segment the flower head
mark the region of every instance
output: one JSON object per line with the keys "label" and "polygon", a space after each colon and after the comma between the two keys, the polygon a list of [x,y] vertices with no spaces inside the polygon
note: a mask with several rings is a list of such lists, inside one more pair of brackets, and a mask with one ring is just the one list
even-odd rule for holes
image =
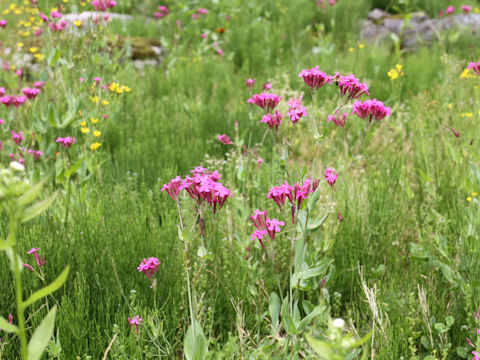
{"label": "flower head", "polygon": [[312,90],[316,90],[323,86],[327,84],[331,84],[332,80],[332,76],[326,75],[324,72],[320,71],[318,66],[316,66],[310,70],[304,69],[297,75],[302,78],[303,78],[305,82]]}
{"label": "flower head", "polygon": [[283,115],[277,110],[276,109],[275,114],[271,114],[269,113],[263,116],[262,118],[263,119],[259,121],[262,123],[266,123],[271,128],[275,127],[275,130],[278,130],[278,126],[282,123],[282,119]]}
{"label": "flower head", "polygon": [[138,334],[138,330],[143,320],[139,315],[138,315],[131,319],[128,316],[128,320],[130,328],[132,328],[133,325],[134,327],[135,325],[137,334]]}
{"label": "flower head", "polygon": [[480,74],[480,62],[470,62],[468,65],[467,69],[472,69],[476,74]]}
{"label": "flower head", "polygon": [[256,79],[252,79],[250,78],[245,81],[246,86],[247,86],[250,90],[251,91],[256,81]]}
{"label": "flower head", "polygon": [[288,101],[289,109],[289,110],[286,115],[289,116],[293,124],[296,124],[299,120],[300,118],[304,116],[308,116],[306,109],[301,103],[303,96],[301,96],[298,100],[296,97],[292,98]]}
{"label": "flower head", "polygon": [[26,253],[28,254],[33,254],[35,258],[36,262],[39,267],[42,267],[46,262],[44,258],[40,257],[40,254],[39,256],[38,252],[40,249],[41,248],[35,249],[37,248],[33,248]]}
{"label": "flower head", "polygon": [[162,6],[158,6],[158,12],[155,12],[154,16],[156,17],[154,18],[160,19],[164,17],[169,14],[169,12],[168,7],[160,5]]}
{"label": "flower head", "polygon": [[229,137],[225,134],[220,134],[222,135],[218,135],[218,141],[225,145],[232,145],[233,143]]}
{"label": "flower head", "polygon": [[266,92],[259,94],[255,94],[250,98],[246,101],[248,102],[256,105],[263,109],[266,109],[267,113],[274,109],[277,106],[281,99],[277,94],[269,93],[264,93]]}
{"label": "flower head", "polygon": [[366,100],[362,103],[361,101],[356,101],[353,106],[353,113],[357,114],[360,118],[365,119],[369,119],[369,121],[376,120],[382,120],[387,116],[391,116],[391,109],[387,107],[380,101],[374,99],[372,100]]}
{"label": "flower head", "polygon": [[327,120],[328,122],[333,121],[334,124],[339,127],[345,127],[346,121],[346,117],[349,115],[345,113],[341,116],[338,112],[334,115],[329,115]]}
{"label": "flower head", "polygon": [[347,95],[348,100],[357,99],[364,94],[369,95],[369,86],[365,83],[360,83],[359,79],[358,79],[353,75],[348,75],[346,76],[340,75],[337,81],[337,85],[340,89],[341,96]]}
{"label": "flower head", "polygon": [[467,14],[471,11],[472,7],[467,5],[462,5],[461,8],[463,12],[466,15]]}
{"label": "flower head", "polygon": [[1,20],[0,21],[0,27],[5,28],[7,24],[7,21],[3,19]]}
{"label": "flower head", "polygon": [[448,6],[446,10],[445,11],[446,14],[452,14],[454,11],[454,7],[452,6]]}
{"label": "flower head", "polygon": [[143,260],[137,268],[138,272],[144,272],[147,277],[150,278],[155,274],[159,267],[161,263],[158,259],[154,257],[151,257],[147,259],[144,258]]}
{"label": "flower head", "polygon": [[11,136],[13,141],[18,145],[20,145],[23,140],[25,139],[24,134],[22,131],[19,131],[18,133],[14,131],[11,131]]}
{"label": "flower head", "polygon": [[22,88],[22,93],[29,99],[34,99],[40,92],[40,90],[36,88],[24,88],[23,90]]}
{"label": "flower head", "polygon": [[332,168],[327,168],[324,173],[325,174],[325,178],[328,184],[332,187],[333,187],[338,177],[335,170]]}
{"label": "flower head", "polygon": [[58,137],[56,140],[56,142],[61,144],[63,148],[70,148],[76,141],[75,137],[69,137],[61,138],[63,137]]}

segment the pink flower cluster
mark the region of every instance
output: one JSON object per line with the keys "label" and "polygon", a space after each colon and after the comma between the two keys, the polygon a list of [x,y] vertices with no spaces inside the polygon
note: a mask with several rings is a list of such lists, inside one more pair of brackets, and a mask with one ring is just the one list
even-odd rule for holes
{"label": "pink flower cluster", "polygon": [[137,268],[138,272],[142,272],[149,278],[150,278],[155,275],[155,274],[159,267],[161,263],[158,259],[154,257],[151,257],[147,259],[144,258],[143,260]]}
{"label": "pink flower cluster", "polygon": [[222,135],[218,135],[218,141],[225,145],[232,145],[233,143],[229,137],[225,134],[220,134]]}
{"label": "pink flower cluster", "polygon": [[[61,18],[62,14],[57,11],[52,11],[50,14],[52,20],[49,19],[44,13],[40,12],[39,15],[43,22],[47,23],[49,28],[53,31],[56,32],[61,31],[65,29],[67,25],[67,22],[63,19],[58,23],[56,23],[54,19],[56,19]],[[40,31],[35,33],[36,36],[40,36],[42,32]]]}
{"label": "pink flower cluster", "polygon": [[250,217],[255,227],[257,228],[251,236],[252,241],[257,239],[260,243],[263,248],[266,249],[262,240],[264,236],[268,235],[272,241],[275,237],[275,234],[281,231],[281,226],[285,226],[285,223],[276,219],[271,219],[267,217],[267,211],[261,211],[257,209],[251,217]]}
{"label": "pink flower cluster", "polygon": [[306,179],[303,185],[296,183],[292,187],[286,180],[284,184],[270,188],[268,193],[266,197],[274,200],[281,210],[283,204],[287,198],[291,204],[292,222],[294,222],[295,206],[299,209],[303,201],[307,198],[309,194],[314,192],[318,187],[320,179]]}
{"label": "pink flower cluster", "polygon": [[287,117],[288,115],[293,124],[296,124],[299,120],[300,118],[304,116],[308,116],[306,109],[304,106],[303,107],[301,101],[303,97],[302,95],[298,100],[296,97],[292,98],[288,101],[289,109],[287,113]]}
{"label": "pink flower cluster", "polygon": [[359,79],[358,79],[353,75],[349,75],[345,76],[338,74],[336,76],[337,85],[340,89],[341,95],[344,96],[348,93],[348,100],[357,99],[364,94],[369,95],[369,86],[365,83],[360,83]]}
{"label": "pink flower cluster", "polygon": [[[25,158],[24,160],[25,152],[25,150],[28,154],[33,156],[34,160],[36,161],[41,157],[39,156],[43,156],[43,152],[39,150],[30,149],[26,150],[25,148],[26,147],[22,147],[18,149],[18,158],[12,153],[9,154],[10,160],[13,161],[17,161],[22,164],[25,164]],[[16,141],[14,138],[14,142],[16,142],[19,146],[18,141],[23,141],[23,132],[19,132],[16,136]],[[2,150],[4,144],[0,142],[0,150]],[[13,139],[13,134],[12,137]]]}
{"label": "pink flower cluster", "polygon": [[338,177],[338,176],[333,168],[327,168],[324,173],[325,175],[325,179],[330,186],[333,187]]}
{"label": "pink flower cluster", "polygon": [[137,334],[138,334],[138,330],[143,320],[139,315],[138,315],[131,319],[130,318],[130,317],[127,318],[129,323],[130,328],[132,328],[133,325],[134,327],[135,325]]}
{"label": "pink flower cluster", "polygon": [[108,9],[112,9],[117,5],[116,1],[112,0],[93,0],[91,3],[91,4],[97,12],[98,11],[105,11]]}
{"label": "pink flower cluster", "polygon": [[468,5],[462,5],[461,8],[463,12],[465,15],[469,13],[471,11],[472,7]]}
{"label": "pink flower cluster", "polygon": [[7,21],[3,19],[1,20],[0,21],[0,27],[5,28],[7,24]]}
{"label": "pink flower cluster", "polygon": [[468,69],[472,69],[476,74],[480,74],[480,62],[470,62],[468,65]]}
{"label": "pink flower cluster", "polygon": [[277,110],[275,110],[275,114],[267,113],[269,114],[264,115],[260,121],[262,123],[266,123],[271,128],[275,127],[276,132],[278,130],[278,126],[282,123],[282,119],[283,115]]}
{"label": "pink flower cluster", "polygon": [[445,14],[449,15],[453,13],[454,11],[454,6],[448,6],[446,10],[440,10],[439,15],[439,17],[441,17]]}
{"label": "pink flower cluster", "polygon": [[333,121],[333,122],[336,126],[344,128],[346,123],[346,117],[349,115],[345,113],[341,116],[338,112],[334,115],[329,115],[327,120],[328,122]]}
{"label": "pink flower cluster", "polygon": [[356,101],[353,106],[353,112],[361,118],[363,119],[367,119],[371,122],[373,119],[378,121],[383,119],[387,116],[391,116],[391,109],[387,107],[380,101],[374,99],[372,100],[365,100],[364,102]]}
{"label": "pink flower cluster", "polygon": [[[36,249],[37,248],[33,248],[26,253],[28,254],[33,254],[35,258],[35,260],[38,266],[41,267],[46,263],[45,259],[41,257],[40,256],[37,252],[41,249],[40,248]],[[25,267],[29,268],[27,266]],[[25,264],[27,265],[29,264]]]}
{"label": "pink flower cluster", "polygon": [[158,7],[158,11],[154,13],[155,18],[160,19],[164,17],[169,14],[169,11],[167,7],[162,5],[161,5],[159,6]]}
{"label": "pink flower cluster", "polygon": [[24,88],[23,90],[22,88],[22,93],[29,99],[35,99],[35,98],[40,92],[41,91],[37,88]]}
{"label": "pink flower cluster", "polygon": [[4,104],[7,107],[12,106],[16,106],[14,107],[18,108],[22,105],[25,104],[27,97],[25,96],[19,96],[8,95],[0,97],[0,102]]}
{"label": "pink flower cluster", "polygon": [[221,209],[228,197],[233,197],[233,194],[222,183],[218,182],[221,177],[217,171],[211,172],[202,167],[198,167],[191,171],[193,175],[191,176],[186,176],[184,180],[178,176],[170,181],[168,184],[164,184],[161,191],[166,191],[175,202],[180,191],[184,190],[200,205],[205,203],[213,208],[213,213],[216,214],[217,207]]}
{"label": "pink flower cluster", "polygon": [[201,18],[199,17],[202,15],[206,15],[208,12],[208,10],[203,8],[198,8],[196,13],[192,14],[192,18],[195,19]]}
{"label": "pink flower cluster", "polygon": [[74,137],[69,137],[61,138],[63,137],[58,137],[56,140],[56,142],[61,144],[63,148],[69,148],[76,142],[76,138]]}
{"label": "pink flower cluster", "polygon": [[277,94],[264,92],[260,94],[256,94],[252,95],[252,97],[247,100],[248,103],[257,105],[258,106],[263,109],[264,109],[268,112],[275,109],[276,105],[277,106],[281,99]]}
{"label": "pink flower cluster", "polygon": [[18,145],[20,145],[23,140],[25,139],[23,130],[18,132],[18,133],[14,131],[11,131],[11,136],[13,141]]}
{"label": "pink flower cluster", "polygon": [[245,81],[246,86],[248,87],[251,92],[254,85],[255,85],[256,79],[252,79],[250,78]]}
{"label": "pink flower cluster", "polygon": [[315,66],[315,67],[309,70],[304,68],[298,75],[299,77],[304,79],[305,83],[313,90],[316,90],[323,86],[327,84],[331,84],[333,77],[319,70],[319,66]]}

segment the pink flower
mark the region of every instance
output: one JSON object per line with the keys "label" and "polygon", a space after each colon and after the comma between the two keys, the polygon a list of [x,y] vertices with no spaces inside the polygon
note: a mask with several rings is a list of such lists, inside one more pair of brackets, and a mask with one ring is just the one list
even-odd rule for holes
{"label": "pink flower", "polygon": [[262,164],[264,163],[264,159],[260,157],[256,160],[256,161],[258,165],[258,169],[260,169]]}
{"label": "pink flower", "polygon": [[0,125],[5,124],[5,120],[1,118],[0,119]]}
{"label": "pink flower", "polygon": [[195,21],[196,20],[201,16],[198,14],[194,13],[193,15],[192,13],[192,17]]}
{"label": "pink flower", "polygon": [[0,27],[5,28],[7,24],[7,21],[5,20],[0,20]]}
{"label": "pink flower", "polygon": [[333,187],[338,177],[335,170],[332,168],[327,168],[324,173],[325,173],[325,178],[328,184],[332,187]]}
{"label": "pink flower", "polygon": [[287,116],[289,116],[293,124],[297,123],[301,117],[306,116],[308,115],[304,106],[302,106],[301,101],[303,97],[302,95],[299,99],[295,97],[291,99],[288,101],[289,107],[289,111],[287,112]]}
{"label": "pink flower", "polygon": [[37,252],[41,249],[39,248],[37,249],[33,248],[26,253],[28,254],[33,254],[35,258],[36,262],[39,267],[41,267],[46,263],[43,257],[42,259],[38,253]]}
{"label": "pink flower", "polygon": [[170,180],[169,184],[164,184],[161,190],[159,191],[166,191],[173,200],[175,200],[182,189],[181,186],[183,180],[178,176],[175,178]]}
{"label": "pink flower", "polygon": [[340,212],[338,212],[337,217],[339,221],[339,223],[343,222],[344,219]]}
{"label": "pink flower", "polygon": [[0,97],[5,95],[6,91],[4,87],[0,87]]}
{"label": "pink flower", "polygon": [[169,14],[169,12],[168,7],[160,5],[162,6],[158,6],[158,12],[155,12],[154,16],[158,19],[160,19],[164,17]]}
{"label": "pink flower", "polygon": [[267,123],[270,128],[276,127],[275,128],[276,132],[278,130],[278,126],[282,123],[282,119],[283,115],[277,110],[276,109],[275,114],[271,114],[269,113],[263,116],[262,118],[263,119],[259,121],[262,123]]}
{"label": "pink flower", "polygon": [[117,5],[116,1],[110,0],[93,0],[91,3],[95,10],[98,11],[106,11],[108,7],[108,9],[112,9]]}
{"label": "pink flower", "polygon": [[262,89],[267,91],[272,89],[273,86],[271,82],[268,83],[264,82]]}
{"label": "pink flower", "polygon": [[474,360],[480,360],[480,354],[478,352],[474,351],[472,351],[472,354],[475,356],[471,359]]}
{"label": "pink flower", "polygon": [[247,86],[250,90],[251,91],[256,81],[256,79],[252,79],[250,78],[245,81],[246,86]]}
{"label": "pink flower", "polygon": [[272,93],[264,93],[266,92],[259,94],[255,94],[250,98],[247,101],[248,103],[255,104],[263,109],[267,108],[266,109],[268,113],[269,112],[275,108],[277,106],[281,99],[282,98],[277,95]]}
{"label": "pink flower", "polygon": [[207,35],[206,33],[202,33],[201,36],[202,39],[204,39],[208,36]]}
{"label": "pink flower", "polygon": [[452,6],[448,6],[445,12],[447,14],[452,14],[454,11],[454,7]]}
{"label": "pink flower", "polygon": [[34,268],[30,265],[26,263],[23,264],[23,265],[26,269],[30,271],[34,271]]}
{"label": "pink flower", "polygon": [[276,233],[281,231],[280,225],[284,227],[285,223],[276,219],[271,219],[267,217],[267,211],[261,211],[257,209],[250,217],[253,224],[257,229],[251,236],[252,241],[258,239],[263,248],[265,248],[264,244],[262,240],[266,234],[270,239],[274,239]]}
{"label": "pink flower", "polygon": [[299,74],[299,77],[304,79],[305,83],[313,90],[316,90],[328,83],[331,84],[332,80],[332,76],[326,75],[324,72],[320,71],[318,66],[317,66],[309,70],[304,68]]}
{"label": "pink flower", "polygon": [[38,81],[34,83],[34,87],[38,89],[42,89],[45,86],[46,82],[44,81]]}
{"label": "pink flower", "polygon": [[338,112],[333,116],[334,115],[329,115],[327,120],[328,122],[333,121],[336,126],[345,127],[346,119],[346,117],[349,115],[345,113],[344,113],[341,118]]}
{"label": "pink flower", "polygon": [[224,56],[224,53],[222,49],[218,48],[216,51],[220,56]]}
{"label": "pink flower", "polygon": [[460,134],[458,130],[455,130],[453,127],[450,129],[452,132],[456,137],[457,138],[461,137],[460,136]]}
{"label": "pink flower", "polygon": [[18,145],[20,145],[23,140],[25,139],[24,134],[22,131],[19,131],[18,133],[14,131],[11,131],[11,136],[13,141]]}
{"label": "pink flower", "polygon": [[43,156],[43,152],[39,150],[28,149],[27,153],[30,155],[32,155],[35,161],[37,161],[41,155],[42,156]]}
{"label": "pink flower", "polygon": [[281,230],[280,226],[284,226],[286,224],[282,221],[280,221],[276,219],[268,219],[266,220],[268,233],[272,240],[276,237],[275,236],[276,233],[281,231]]}
{"label": "pink flower", "polygon": [[138,315],[131,319],[130,318],[130,317],[127,318],[129,323],[130,328],[132,328],[133,325],[135,325],[137,334],[138,334],[138,330],[143,320],[143,319]]}
{"label": "pink flower", "polygon": [[137,268],[138,272],[144,272],[147,277],[150,278],[155,274],[159,267],[161,263],[158,259],[154,257],[151,257],[147,259],[144,258],[143,260]]}
{"label": "pink flower", "polygon": [[360,83],[360,82],[354,75],[350,75],[346,76],[339,75],[337,81],[337,85],[340,89],[341,95],[344,96],[348,93],[348,100],[357,99],[364,94],[369,95],[369,90],[368,85],[364,83]]}
{"label": "pink flower", "polygon": [[225,134],[220,134],[222,135],[218,135],[218,141],[224,144],[225,145],[232,145],[233,143],[229,137]]}
{"label": "pink flower", "polygon": [[367,119],[371,122],[373,119],[378,121],[386,117],[391,115],[391,109],[387,107],[380,101],[374,99],[372,100],[367,100],[362,103],[361,101],[356,101],[353,106],[353,113],[357,114],[361,119]]}
{"label": "pink flower", "polygon": [[34,31],[34,36],[38,36],[37,37],[42,35],[43,31],[43,30],[42,28],[38,28],[38,29]]}
{"label": "pink flower", "polygon": [[57,11],[52,11],[50,14],[52,18],[52,19],[59,18],[62,16],[61,13],[60,13]]}
{"label": "pink flower", "polygon": [[468,69],[472,69],[476,74],[480,74],[480,62],[470,62],[468,65]]}
{"label": "pink flower", "polygon": [[61,138],[63,137],[58,137],[56,140],[56,142],[61,144],[63,148],[71,148],[72,144],[74,144],[76,141],[75,137],[69,137]]}
{"label": "pink flower", "polygon": [[265,249],[265,248],[264,244],[262,240],[264,236],[268,234],[269,233],[265,230],[257,230],[252,234],[251,235],[251,240],[253,241],[257,239],[260,243],[263,248]]}
{"label": "pink flower", "polygon": [[48,22],[49,20],[48,18],[44,13],[40,12],[39,15],[41,18],[43,22]]}
{"label": "pink flower", "polygon": [[463,12],[466,15],[467,14],[471,11],[472,7],[467,5],[462,5],[461,8]]}
{"label": "pink flower", "polygon": [[40,90],[36,88],[24,88],[23,90],[22,88],[22,93],[29,99],[33,99],[39,94]]}
{"label": "pink flower", "polygon": [[267,198],[272,199],[275,201],[275,202],[279,207],[281,209],[283,204],[285,204],[285,200],[287,197],[292,204],[293,204],[292,194],[291,193],[293,189],[291,185],[290,186],[286,180],[285,183],[279,186],[275,186],[269,189],[269,191],[267,194]]}
{"label": "pink flower", "polygon": [[98,85],[100,83],[101,79],[100,77],[94,77],[94,82]]}
{"label": "pink flower", "polygon": [[198,8],[197,12],[202,15],[207,14],[208,12],[208,10],[203,8]]}

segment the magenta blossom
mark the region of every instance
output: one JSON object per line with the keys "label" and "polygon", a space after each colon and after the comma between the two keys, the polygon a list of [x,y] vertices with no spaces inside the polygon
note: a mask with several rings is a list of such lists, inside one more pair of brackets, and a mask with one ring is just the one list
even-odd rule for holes
{"label": "magenta blossom", "polygon": [[262,164],[264,163],[264,159],[260,157],[256,160],[258,167],[258,169],[260,169]]}
{"label": "magenta blossom", "polygon": [[198,8],[197,12],[202,15],[204,15],[208,13],[208,10],[203,8]]}
{"label": "magenta blossom", "polygon": [[24,132],[20,131],[18,133],[14,131],[11,131],[11,136],[13,141],[18,145],[20,145],[23,140],[25,139],[24,134]]}
{"label": "magenta blossom", "polygon": [[5,20],[0,20],[0,27],[5,28],[7,24],[7,21]]}
{"label": "magenta blossom", "polygon": [[35,161],[36,161],[41,157],[39,156],[43,156],[43,152],[39,150],[28,149],[27,153],[30,155],[32,155]]}
{"label": "magenta blossom", "polygon": [[93,0],[91,3],[95,10],[98,11],[105,11],[108,9],[112,9],[117,5],[116,1],[110,0]]}
{"label": "magenta blossom", "polygon": [[143,320],[143,319],[138,315],[131,319],[130,318],[130,317],[127,318],[129,323],[130,328],[132,328],[133,325],[135,325],[137,334],[138,334],[139,327],[141,324]]}
{"label": "magenta blossom", "polygon": [[252,222],[257,229],[251,236],[251,240],[258,240],[263,248],[266,249],[262,240],[267,234],[272,241],[275,237],[275,234],[281,231],[280,225],[284,227],[285,223],[276,219],[271,219],[267,217],[267,211],[261,211],[257,209],[254,213],[255,214],[250,216]]}
{"label": "magenta blossom", "polygon": [[24,88],[23,90],[22,88],[22,93],[29,99],[35,99],[35,97],[39,94],[40,90],[36,88]]}
{"label": "magenta blossom", "polygon": [[42,89],[45,86],[46,82],[44,81],[38,81],[34,83],[34,87],[38,89]]}
{"label": "magenta blossom", "polygon": [[162,6],[158,6],[158,12],[155,12],[154,16],[158,19],[160,19],[164,17],[169,14],[169,12],[168,7],[160,5]]}
{"label": "magenta blossom", "polygon": [[341,95],[343,96],[347,95],[348,100],[357,99],[364,94],[369,95],[369,90],[368,85],[364,83],[360,83],[360,81],[353,75],[344,76],[342,75],[338,75],[337,85],[340,89]]}
{"label": "magenta blossom", "polygon": [[356,101],[353,106],[353,113],[357,114],[361,119],[367,119],[371,122],[373,119],[378,121],[383,119],[387,116],[391,116],[391,109],[387,107],[380,101],[374,99],[372,100],[367,100],[362,103],[361,101]]}
{"label": "magenta blossom", "polygon": [[76,141],[75,137],[69,137],[61,138],[63,137],[58,137],[56,140],[56,142],[61,144],[63,148],[70,148]]}
{"label": "magenta blossom", "polygon": [[245,81],[246,86],[247,86],[250,90],[251,91],[256,81],[256,79],[252,79],[250,78]]}
{"label": "magenta blossom", "polygon": [[325,173],[325,178],[328,184],[332,187],[333,187],[338,177],[335,170],[332,168],[327,168],[324,173]]}
{"label": "magenta blossom", "polygon": [[277,94],[269,93],[264,93],[266,92],[259,94],[255,94],[250,98],[247,101],[248,103],[255,104],[261,108],[264,109],[268,112],[272,111],[277,106],[281,99]]}
{"label": "magenta blossom", "polygon": [[273,86],[271,82],[268,83],[264,82],[262,89],[265,91],[271,90]]}
{"label": "magenta blossom", "polygon": [[3,97],[5,95],[6,91],[4,87],[0,87],[0,97]]}
{"label": "magenta blossom", "polygon": [[471,11],[472,7],[467,5],[462,5],[461,8],[463,12],[466,15],[467,14]]}
{"label": "magenta blossom", "polygon": [[445,11],[446,14],[452,14],[454,11],[454,7],[452,6],[448,6],[446,10]]}
{"label": "magenta blossom", "polygon": [[26,263],[23,264],[23,265],[26,269],[30,271],[34,271],[34,268],[30,265]]}
{"label": "magenta blossom", "polygon": [[472,69],[476,74],[480,74],[480,62],[470,62],[468,65],[468,69]]}
{"label": "magenta blossom", "polygon": [[232,145],[233,143],[229,137],[225,134],[220,134],[222,135],[218,135],[218,141],[225,145]]}
{"label": "magenta blossom", "polygon": [[50,16],[51,14],[52,19],[59,18],[62,16],[61,13],[60,13],[57,11],[51,11]]}
{"label": "magenta blossom", "polygon": [[308,116],[306,109],[301,103],[303,96],[301,96],[298,100],[296,97],[292,98],[288,101],[289,109],[289,110],[286,115],[289,116],[293,124],[296,124],[299,120],[300,118],[304,116]]}
{"label": "magenta blossom", "polygon": [[328,83],[331,84],[332,80],[332,76],[326,75],[324,72],[320,71],[318,66],[316,66],[310,70],[304,69],[299,73],[299,77],[304,79],[305,83],[313,90],[316,90]]}
{"label": "magenta blossom", "polygon": [[147,259],[144,258],[143,260],[137,268],[138,272],[144,272],[147,277],[150,278],[155,274],[159,267],[161,263],[158,259],[154,257],[151,257]]}
{"label": "magenta blossom", "polygon": [[275,114],[271,114],[269,113],[263,116],[261,121],[260,119],[261,124],[262,123],[266,123],[271,128],[275,127],[276,132],[278,130],[278,126],[282,123],[282,119],[283,115],[277,110],[276,109]]}
{"label": "magenta blossom", "polygon": [[39,267],[42,267],[46,263],[44,258],[40,257],[40,256],[37,252],[41,249],[39,248],[37,249],[33,248],[26,253],[28,254],[33,254],[35,258],[36,262]]}
{"label": "magenta blossom", "polygon": [[336,126],[344,128],[346,123],[346,116],[347,118],[348,114],[344,113],[341,117],[339,113],[334,114],[336,115],[329,115],[327,120],[328,122],[333,121],[333,122]]}
{"label": "magenta blossom", "polygon": [[5,124],[5,120],[1,118],[0,119],[0,125]]}

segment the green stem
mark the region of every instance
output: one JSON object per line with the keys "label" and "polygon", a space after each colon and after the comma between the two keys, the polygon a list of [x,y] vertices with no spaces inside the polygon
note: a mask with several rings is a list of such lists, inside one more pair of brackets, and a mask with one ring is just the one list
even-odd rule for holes
{"label": "green stem", "polygon": [[20,340],[21,348],[22,359],[27,360],[28,356],[27,340],[26,336],[25,325],[24,311],[23,300],[23,293],[21,273],[20,266],[18,259],[18,254],[16,240],[16,228],[15,209],[13,204],[10,209],[10,213],[9,217],[10,223],[9,236],[9,240],[13,245],[13,258],[14,276],[16,284],[16,300],[18,323],[18,336]]}

